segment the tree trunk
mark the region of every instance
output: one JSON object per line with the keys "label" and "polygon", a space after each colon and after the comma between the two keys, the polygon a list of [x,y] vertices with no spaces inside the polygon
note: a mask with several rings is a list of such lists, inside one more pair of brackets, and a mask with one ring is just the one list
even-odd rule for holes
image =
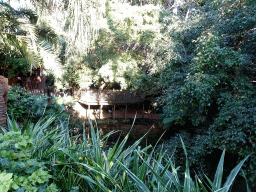
{"label": "tree trunk", "polygon": [[6,124],[6,116],[7,108],[8,92],[8,79],[2,76],[0,76],[0,126],[4,126],[5,128]]}
{"label": "tree trunk", "polygon": [[170,3],[173,2],[174,2],[172,6],[173,13],[176,15],[178,15],[180,11],[181,6],[185,4],[186,2],[186,0],[177,0],[173,1],[171,0]]}

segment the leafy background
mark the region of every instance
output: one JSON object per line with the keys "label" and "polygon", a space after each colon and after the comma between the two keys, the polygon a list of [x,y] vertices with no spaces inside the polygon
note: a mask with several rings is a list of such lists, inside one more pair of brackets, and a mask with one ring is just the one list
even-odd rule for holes
{"label": "leafy background", "polygon": [[[100,89],[111,89],[143,91],[154,102],[156,109],[163,119],[164,128],[169,129],[167,133],[168,139],[163,145],[171,155],[178,137],[175,133],[184,130],[190,140],[186,143],[189,161],[193,164],[206,167],[204,156],[214,154],[213,152],[223,148],[237,157],[238,161],[255,151],[255,94],[256,20],[256,4],[254,0],[237,1],[233,0],[200,0],[183,2],[178,10],[174,1],[167,9],[166,2],[144,1],[121,2],[117,1],[92,1],[88,4],[84,4],[82,0],[64,0],[54,6],[53,2],[33,0],[33,11],[25,14],[29,19],[30,26],[36,27],[33,34],[29,27],[23,29],[15,30],[19,24],[18,19],[25,12],[16,12],[6,5],[1,12],[1,34],[0,65],[7,71],[9,76],[25,73],[36,64],[40,64],[46,68],[50,65],[56,67],[51,71],[55,87],[83,89],[91,88]],[[43,98],[37,97],[30,99],[24,94],[19,96],[10,90],[9,113],[20,120],[25,120],[30,113],[35,122],[43,112],[51,114],[60,112],[59,107],[50,107],[44,103]],[[246,162],[244,170],[252,184],[255,180],[255,157],[253,153]],[[27,31],[31,38],[25,42],[17,32],[23,32]],[[182,150],[181,145],[177,145],[177,155],[173,157],[178,161]],[[28,106],[33,109],[33,113],[29,112],[24,106]],[[42,53],[49,53],[47,59]]]}

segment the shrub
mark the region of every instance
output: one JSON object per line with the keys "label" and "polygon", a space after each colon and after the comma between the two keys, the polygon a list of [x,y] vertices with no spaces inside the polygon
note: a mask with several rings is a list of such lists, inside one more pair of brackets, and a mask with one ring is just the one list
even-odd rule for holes
{"label": "shrub", "polygon": [[[230,94],[226,94],[222,97],[226,98],[218,101],[221,107],[219,114],[216,118],[214,122],[210,127],[211,137],[211,146],[215,148],[224,148],[231,153],[240,155],[240,159],[252,153],[255,149],[256,145],[255,141],[256,139],[255,124],[255,115],[256,110],[255,106],[256,98],[247,96],[242,98],[237,97]],[[255,185],[255,180],[256,176],[255,171],[256,163],[255,161],[256,157],[254,153],[245,164],[244,170],[251,183]]]}
{"label": "shrub", "polygon": [[[6,133],[0,138],[9,137],[13,145],[7,142],[2,142],[0,146],[5,148],[1,151],[0,158],[2,153],[7,154],[4,158],[13,160],[16,167],[8,169],[9,173],[13,173],[22,178],[21,181],[12,176],[1,172],[0,176],[4,176],[7,184],[5,186],[12,187],[15,181],[19,187],[25,184],[29,184],[28,187],[45,188],[45,192],[50,187],[52,187],[51,191],[57,190],[53,183],[47,187],[51,176],[47,172],[45,167],[49,166],[56,185],[63,191],[149,191],[183,191],[187,192],[194,191],[229,191],[230,188],[235,178],[248,156],[239,163],[232,171],[224,184],[222,184],[223,167],[224,159],[224,150],[212,183],[206,176],[206,182],[196,177],[194,180],[190,175],[188,155],[182,140],[181,145],[185,154],[185,176],[182,180],[184,174],[175,167],[171,158],[165,158],[162,151],[157,152],[151,145],[144,148],[139,146],[145,135],[129,147],[125,148],[130,132],[127,135],[122,141],[117,141],[113,148],[108,148],[106,144],[108,137],[115,132],[112,132],[100,138],[99,131],[95,132],[91,122],[91,138],[87,138],[84,131],[82,136],[71,137],[66,127],[61,126],[51,130],[49,126],[58,116],[54,116],[42,123],[44,120],[39,121],[35,126],[26,124],[20,129],[15,122],[8,119],[8,129],[1,129]],[[35,177],[43,183],[35,182]],[[6,153],[6,149],[13,152]],[[47,160],[51,164],[46,164]],[[9,165],[0,165],[7,167]]]}
{"label": "shrub", "polygon": [[180,167],[185,168],[185,163],[186,157],[184,153],[183,152],[183,148],[181,144],[180,143],[180,139],[182,139],[187,149],[188,153],[188,157],[187,157],[191,167],[198,173],[200,174],[202,169],[205,173],[209,173],[212,172],[210,164],[206,158],[207,156],[208,155],[212,153],[213,149],[209,144],[210,142],[209,137],[210,139],[209,135],[204,135],[194,134],[194,135],[187,132],[182,132],[178,134],[177,134],[166,141],[160,146],[158,146],[158,151],[162,150],[163,151],[165,152],[165,158],[173,158],[174,161],[177,166],[182,166]]}
{"label": "shrub", "polygon": [[[33,148],[33,138],[30,138],[21,134],[21,131],[15,132],[16,131],[11,131],[4,134],[0,135],[0,170],[5,170],[0,173],[1,181],[2,182],[0,187],[2,192],[12,191],[17,190],[36,191],[38,190],[47,192],[51,192],[58,191],[55,184],[50,184],[48,180],[52,177],[48,172],[45,166],[46,162],[40,161],[31,157],[31,151]],[[5,179],[4,184],[2,179]]]}
{"label": "shrub", "polygon": [[[55,99],[49,104],[47,103],[48,97],[49,96],[39,95],[31,95],[30,93],[23,89],[19,87],[14,87],[9,89],[8,95],[7,112],[10,116],[15,117],[18,122],[24,122],[28,120],[34,123],[38,122],[42,117],[50,116],[56,114],[57,114],[64,110],[64,106],[60,104],[58,104],[56,99]],[[59,116],[58,117],[59,121],[61,118],[62,122],[64,122],[68,120],[68,114],[64,112]],[[55,126],[60,122],[56,121]]]}
{"label": "shrub", "polygon": [[[185,177],[182,182],[182,172],[178,172],[179,168],[175,168],[171,158],[165,158],[160,150],[158,153],[151,145],[144,148],[139,147],[140,143],[146,135],[142,137],[132,145],[126,148],[124,147],[129,136],[130,131],[122,142],[117,141],[113,148],[108,148],[106,144],[108,138],[113,132],[106,135],[101,139],[99,135],[99,131],[95,132],[91,122],[91,138],[87,139],[86,135],[83,133],[81,142],[77,145],[78,136],[73,139],[66,137],[68,141],[65,148],[63,147],[58,150],[58,156],[55,160],[52,169],[57,178],[57,185],[64,187],[61,189],[70,190],[78,186],[80,191],[166,191],[197,191],[201,190],[208,191],[201,180],[196,177],[194,181],[190,176],[188,158],[184,143],[182,142],[182,147],[185,152]],[[213,183],[209,181],[210,190],[218,190],[229,191],[234,179],[247,157],[233,169],[226,182],[222,185],[222,180],[224,156],[223,152]]]}

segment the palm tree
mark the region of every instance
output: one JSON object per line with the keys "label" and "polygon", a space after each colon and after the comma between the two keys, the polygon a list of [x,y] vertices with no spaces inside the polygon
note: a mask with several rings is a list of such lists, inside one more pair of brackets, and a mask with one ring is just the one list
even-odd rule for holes
{"label": "palm tree", "polygon": [[61,78],[61,68],[60,61],[54,51],[52,47],[58,43],[58,38],[55,32],[48,26],[43,25],[39,22],[39,18],[35,12],[30,9],[20,9],[16,10],[12,8],[9,4],[5,3],[0,3],[0,69],[2,69],[2,74],[6,76],[11,77],[16,76],[20,74],[26,74],[30,70],[32,73],[32,68],[37,68],[42,67],[47,70],[50,71],[57,69],[55,73],[58,78]]}
{"label": "palm tree", "polygon": [[50,1],[36,0],[30,0],[34,5],[38,15],[40,21],[47,22],[54,30],[58,35],[63,36],[63,39],[66,43],[65,51],[66,57],[71,56],[78,56],[82,54],[86,54],[90,48],[92,40],[96,37],[99,31],[100,27],[100,23],[105,13],[105,6],[106,0],[92,0],[88,1],[80,0],[54,0]]}
{"label": "palm tree", "polygon": [[[15,10],[6,3],[0,3],[0,53],[4,55],[5,59],[9,56],[13,55],[23,57],[26,59],[31,66],[29,67],[37,67],[41,65],[40,57],[38,56],[38,52],[37,48],[38,46],[37,42],[37,37],[35,32],[34,21],[37,16],[30,11],[20,10],[19,11]],[[5,63],[0,64],[6,64],[6,60]]]}

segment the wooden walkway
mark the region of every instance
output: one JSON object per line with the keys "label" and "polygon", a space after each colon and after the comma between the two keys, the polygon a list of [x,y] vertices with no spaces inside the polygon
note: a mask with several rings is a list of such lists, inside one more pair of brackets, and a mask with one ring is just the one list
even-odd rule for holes
{"label": "wooden walkway", "polygon": [[144,102],[145,98],[144,94],[140,92],[120,91],[109,91],[111,90],[103,91],[93,90],[89,90],[81,93],[81,98],[80,96],[79,102],[88,105],[119,105],[126,104],[139,103]]}
{"label": "wooden walkway", "polygon": [[[121,118],[125,119],[134,118],[137,111],[137,118],[156,119],[160,119],[157,114],[148,112],[144,110],[144,106],[145,96],[142,92],[120,91],[106,90],[83,90],[75,91],[70,89],[66,90],[57,91],[50,88],[51,89],[39,90],[41,89],[26,90],[33,95],[47,95],[51,97],[58,97],[71,96],[76,99],[73,107],[74,111],[78,112],[79,117],[87,119],[89,118],[94,119],[109,119]],[[129,112],[129,105],[133,104],[137,104],[140,103],[140,108],[133,112]],[[118,109],[121,105],[122,110]]]}

